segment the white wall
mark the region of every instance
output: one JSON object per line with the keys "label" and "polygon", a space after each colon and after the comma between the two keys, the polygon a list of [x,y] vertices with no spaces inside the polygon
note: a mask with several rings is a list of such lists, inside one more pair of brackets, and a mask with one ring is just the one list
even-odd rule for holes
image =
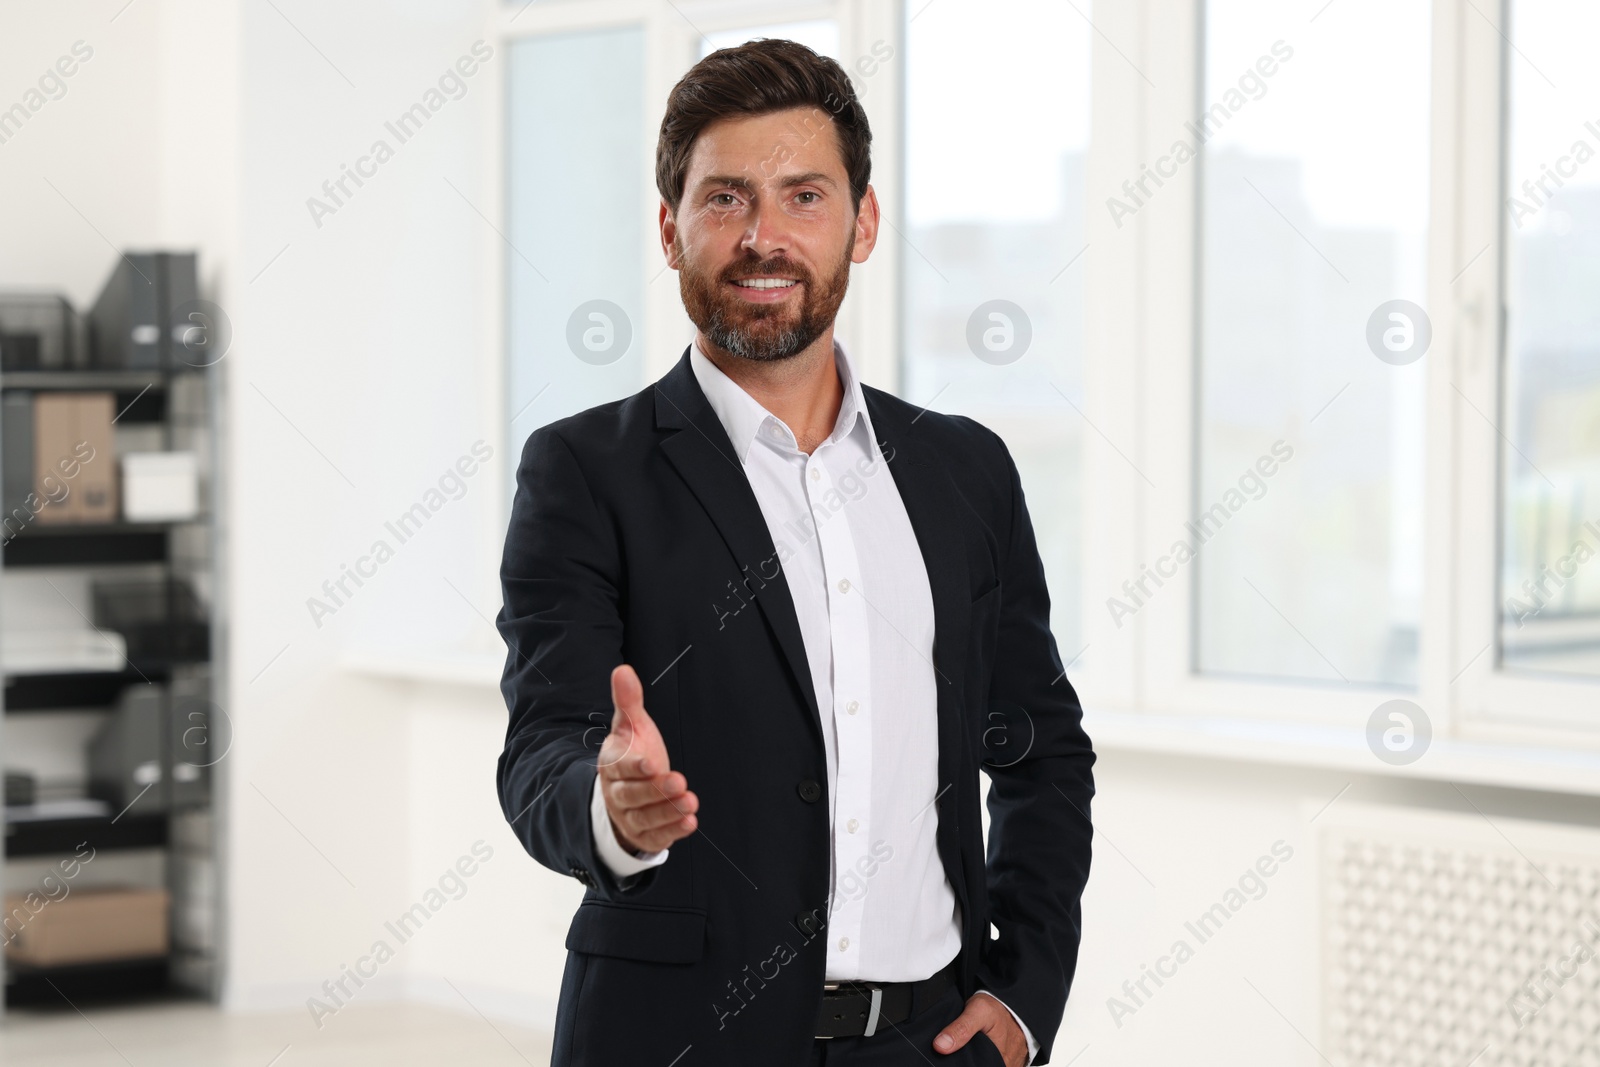
{"label": "white wall", "polygon": [[[231,364],[233,702],[239,731],[229,787],[231,943],[227,1001],[239,1006],[297,1005],[383,938],[399,950],[363,999],[413,992],[465,1009],[445,978],[485,1010],[544,1022],[553,1008],[564,922],[579,893],[526,858],[504,825],[492,783],[506,713],[492,684],[460,687],[387,679],[350,666],[498,661],[494,543],[502,526],[500,434],[494,422],[496,365],[486,267],[501,245],[484,216],[499,217],[487,171],[499,50],[403,145],[387,128],[487,33],[478,3],[284,5],[241,6],[238,238],[233,302],[239,343]],[[403,948],[385,929],[480,839],[495,851],[466,888]],[[386,529],[481,439],[498,453],[404,545]],[[396,553],[340,605],[322,591],[382,538]],[[338,204],[322,189],[383,139],[395,153]],[[338,610],[315,621],[306,604],[314,596]],[[337,208],[313,219],[309,197]]]}
{"label": "white wall", "polygon": [[[384,129],[479,39],[490,40],[483,3],[262,4],[108,0],[65,8],[11,2],[0,8],[0,97],[8,105],[78,39],[95,53],[0,152],[0,197],[9,205],[0,253],[0,286],[63,291],[80,308],[91,303],[121,247],[198,248],[208,293],[233,320],[234,344],[223,362],[228,652],[224,699],[236,739],[219,777],[227,840],[226,1002],[239,1008],[296,1007],[370,948],[394,920],[480,839],[495,851],[454,900],[360,994],[368,1000],[411,993],[461,1005],[445,977],[490,1013],[544,1022],[553,1010],[566,924],[582,888],[528,860],[506,827],[492,785],[506,712],[493,680],[502,650],[488,620],[498,608],[494,548],[503,525],[497,365],[485,270],[500,241],[478,212],[499,216],[486,175],[499,49],[406,145]],[[403,546],[383,526],[415,503],[480,439],[497,454]],[[320,229],[305,202],[382,137],[397,151]],[[305,603],[383,537],[398,551],[319,628]],[[462,687],[393,680],[351,665],[441,663],[489,682]]]}
{"label": "white wall", "polygon": [[[1081,1062],[1101,1067],[1179,1062],[1200,1065],[1268,1064],[1303,1067],[1340,1060],[1321,1033],[1316,833],[1343,810],[1375,804],[1399,813],[1419,811],[1453,812],[1503,829],[1516,820],[1592,827],[1600,824],[1600,801],[1518,789],[1389,778],[1237,761],[1102,751],[1097,771],[1095,858],[1084,906],[1085,931],[1080,966],[1054,1062],[1066,1063],[1086,1044],[1092,1049]],[[1246,904],[1212,939],[1201,945],[1185,928],[1224,894],[1254,862],[1280,840],[1295,851],[1266,882],[1266,893]],[[1109,998],[1131,1003],[1123,988],[1181,938],[1195,948],[1194,956],[1159,988],[1147,981],[1148,996],[1132,1015],[1111,1012]],[[1448,987],[1453,975],[1439,972],[1435,980]],[[1516,846],[1532,847],[1512,828]]]}
{"label": "white wall", "polygon": [[150,244],[161,237],[162,157],[151,149],[160,139],[160,84],[152,58],[161,54],[159,8],[143,4],[110,23],[115,7],[107,3],[71,12],[56,4],[42,7],[11,0],[3,7],[5,31],[0,37],[0,107],[11,108],[79,41],[93,53],[66,81],[66,94],[43,105],[0,148],[0,195],[7,205],[5,241],[0,242],[0,286],[41,290],[60,289],[81,306],[92,300],[116,256],[114,248]]}

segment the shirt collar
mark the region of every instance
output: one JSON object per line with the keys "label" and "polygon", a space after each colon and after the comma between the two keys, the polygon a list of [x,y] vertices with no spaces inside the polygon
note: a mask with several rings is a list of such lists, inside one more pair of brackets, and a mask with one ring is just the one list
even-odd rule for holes
{"label": "shirt collar", "polygon": [[[792,446],[794,442],[791,430],[716,366],[702,351],[696,338],[691,344],[690,359],[692,372],[727,433],[741,463],[745,461],[751,444],[766,425],[771,424],[781,429],[785,441]],[[839,374],[843,393],[840,409],[828,441],[841,441],[860,423],[872,437],[872,429],[860,382],[852,361],[841,342],[834,338],[835,365]]]}

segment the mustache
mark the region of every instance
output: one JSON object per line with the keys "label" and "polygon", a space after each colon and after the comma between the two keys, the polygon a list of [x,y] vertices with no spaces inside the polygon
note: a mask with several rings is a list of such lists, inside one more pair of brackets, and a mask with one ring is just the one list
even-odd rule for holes
{"label": "mustache", "polygon": [[778,257],[754,263],[742,263],[731,266],[722,273],[721,282],[730,283],[747,278],[770,276],[793,278],[802,284],[810,285],[813,279],[810,271],[784,257]]}

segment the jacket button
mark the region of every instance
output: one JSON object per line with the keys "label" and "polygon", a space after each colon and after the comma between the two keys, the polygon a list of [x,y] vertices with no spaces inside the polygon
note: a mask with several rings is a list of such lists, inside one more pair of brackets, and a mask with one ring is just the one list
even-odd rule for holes
{"label": "jacket button", "polygon": [[801,933],[808,938],[815,936],[823,928],[824,920],[814,912],[801,912],[795,918],[794,923]]}
{"label": "jacket button", "polygon": [[797,787],[798,794],[802,800],[808,803],[814,803],[822,797],[822,789],[818,782],[808,779],[800,782]]}

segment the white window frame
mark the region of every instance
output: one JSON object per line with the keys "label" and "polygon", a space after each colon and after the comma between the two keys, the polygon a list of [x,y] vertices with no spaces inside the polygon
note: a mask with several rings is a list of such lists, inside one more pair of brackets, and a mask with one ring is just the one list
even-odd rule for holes
{"label": "white window frame", "polygon": [[[1570,739],[1590,746],[1600,742],[1600,683],[1501,669],[1498,661],[1504,590],[1500,589],[1503,467],[1508,447],[1494,428],[1462,402],[1447,381],[1435,386],[1451,407],[1456,454],[1454,525],[1461,532],[1456,573],[1448,578],[1462,599],[1448,618],[1439,620],[1450,636],[1460,664],[1487,647],[1463,672],[1454,692],[1463,726],[1491,736],[1504,736],[1509,728],[1568,734]],[[1464,264],[1482,248],[1488,269],[1470,268],[1462,277],[1454,292],[1459,344],[1456,384],[1473,405],[1503,426],[1506,407],[1504,278],[1508,251],[1505,160],[1509,126],[1508,72],[1515,59],[1508,42],[1512,0],[1481,6],[1483,15],[1467,10],[1455,30],[1463,95],[1460,169],[1463,176],[1457,196],[1458,263]],[[1488,26],[1485,16],[1498,20],[1498,29]]]}
{"label": "white window frame", "polygon": [[[1118,229],[1102,202],[1146,164],[1168,153],[1183,124],[1203,111],[1204,0],[1176,5],[1168,0],[1141,0],[1141,4],[1098,11],[1095,68],[1096,119],[1091,162],[1091,243],[1103,256],[1089,273],[1090,336],[1115,340],[1091,347],[1091,381],[1106,385],[1090,395],[1091,415],[1106,435],[1138,442],[1127,463],[1103,449],[1088,480],[1103,493],[1092,497],[1090,520],[1098,526],[1109,515],[1114,528],[1096,542],[1088,587],[1105,590],[1083,604],[1092,647],[1100,644],[1117,654],[1108,678],[1085,679],[1092,691],[1124,710],[1207,716],[1267,717],[1311,724],[1346,725],[1363,722],[1377,705],[1411,690],[1365,685],[1257,679],[1199,673],[1195,665],[1196,564],[1187,565],[1119,629],[1113,623],[1103,601],[1163,554],[1195,514],[1194,490],[1200,459],[1197,433],[1199,229],[1198,185],[1204,166],[1203,156],[1187,165]],[[1432,713],[1429,641],[1435,632],[1425,603],[1418,701]],[[1135,98],[1142,121],[1120,130],[1102,101]],[[1435,124],[1433,187],[1439,186],[1439,135]],[[1435,118],[1439,111],[1438,68],[1433,71]],[[1425,582],[1424,601],[1437,590]],[[1447,726],[1433,715],[1436,732]]]}

